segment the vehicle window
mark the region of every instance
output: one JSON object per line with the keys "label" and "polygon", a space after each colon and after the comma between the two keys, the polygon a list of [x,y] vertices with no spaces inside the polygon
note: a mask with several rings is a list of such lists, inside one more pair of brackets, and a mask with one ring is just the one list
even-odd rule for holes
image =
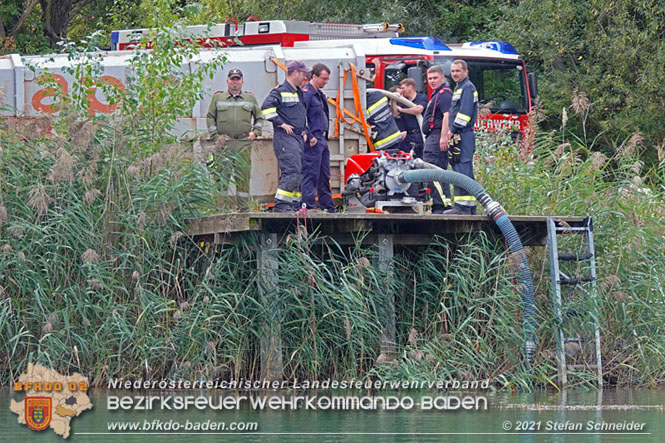
{"label": "vehicle window", "polygon": [[474,76],[470,75],[479,92],[479,99],[482,104],[490,104],[490,108],[495,112],[506,113],[521,113],[526,112],[525,94],[523,94],[523,75],[520,65],[518,70],[516,66],[508,67],[481,65],[481,69],[475,72]]}
{"label": "vehicle window", "polygon": [[[374,78],[376,74],[376,68],[374,63],[367,63],[366,65],[366,69],[367,69],[371,78]],[[374,81],[366,81],[366,87],[369,88],[374,88]]]}
{"label": "vehicle window", "polygon": [[[487,60],[467,59],[470,79],[477,89],[481,105],[490,104],[490,110],[494,113],[527,113],[527,105],[525,78],[522,65],[518,63],[498,60]],[[444,67],[444,72],[449,76],[451,60],[443,59],[435,61]],[[454,87],[454,82],[448,77],[449,83]]]}
{"label": "vehicle window", "polygon": [[401,62],[397,62],[386,66],[385,69],[385,74],[384,89],[389,90],[394,86],[400,85],[401,80],[407,77],[407,70],[409,65],[405,63]]}

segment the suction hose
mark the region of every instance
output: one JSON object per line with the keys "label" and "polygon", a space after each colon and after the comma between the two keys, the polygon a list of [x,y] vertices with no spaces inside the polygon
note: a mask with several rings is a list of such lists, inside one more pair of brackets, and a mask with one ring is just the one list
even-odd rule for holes
{"label": "suction hose", "polygon": [[535,301],[532,276],[524,249],[519,236],[501,205],[490,197],[481,185],[474,180],[460,173],[442,169],[417,159],[416,167],[421,169],[402,172],[398,177],[398,182],[405,183],[423,182],[427,183],[436,181],[454,185],[465,190],[476,198],[483,206],[488,216],[492,218],[506,239],[511,254],[517,258],[516,270],[518,275],[524,308],[524,330],[526,335],[525,352],[527,362],[530,367],[536,349],[535,332]]}

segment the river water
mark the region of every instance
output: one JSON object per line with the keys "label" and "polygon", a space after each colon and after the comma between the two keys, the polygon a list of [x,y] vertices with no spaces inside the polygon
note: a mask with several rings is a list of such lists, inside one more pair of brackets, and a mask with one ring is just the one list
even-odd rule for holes
{"label": "river water", "polygon": [[[665,391],[641,389],[606,389],[601,392],[570,391],[563,393],[544,391],[514,394],[485,391],[465,392],[406,391],[401,393],[380,390],[371,397],[365,392],[310,392],[306,394],[288,391],[253,393],[253,400],[275,397],[274,409],[233,393],[221,393],[225,397],[232,397],[227,404],[218,403],[220,395],[214,391],[162,392],[112,391],[92,389],[88,392],[93,408],[72,419],[70,437],[65,441],[118,442],[180,442],[193,441],[210,442],[227,441],[250,442],[476,442],[618,442],[665,441]],[[0,441],[60,442],[64,440],[49,429],[37,432],[17,423],[17,415],[9,410],[10,399],[21,400],[21,396],[4,387],[0,392],[0,437]],[[199,410],[192,406],[185,410],[176,410],[177,401],[174,396],[213,396],[212,404],[223,406],[225,410]],[[121,401],[137,406],[135,396],[154,396],[150,410],[121,410]],[[358,403],[347,403],[351,410],[331,409],[329,400],[340,395],[364,398]],[[242,432],[210,429],[223,426],[250,427]],[[119,430],[118,426],[131,426],[143,427],[136,431]],[[466,398],[465,406],[472,409],[450,409]],[[400,406],[393,410],[384,410],[381,405],[394,405]],[[295,394],[308,398],[290,402]],[[317,408],[307,409],[306,399]],[[381,400],[372,405],[372,398]]]}

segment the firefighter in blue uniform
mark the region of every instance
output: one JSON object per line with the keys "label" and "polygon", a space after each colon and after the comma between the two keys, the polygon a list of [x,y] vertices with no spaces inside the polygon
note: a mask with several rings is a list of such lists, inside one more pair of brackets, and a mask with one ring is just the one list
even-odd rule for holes
{"label": "firefighter in blue uniform", "polygon": [[[475,87],[468,78],[468,68],[466,62],[458,59],[451,64],[451,76],[456,85],[453,94],[449,122],[449,129],[448,136],[453,141],[449,157],[454,171],[474,179],[473,168],[473,157],[475,150],[475,138],[474,127],[478,113],[478,94]],[[447,210],[445,214],[476,214],[476,199],[465,190],[456,186],[454,190],[454,208]]]}
{"label": "firefighter in blue uniform", "polygon": [[306,83],[309,70],[302,61],[293,61],[287,65],[287,78],[285,82],[271,91],[262,104],[263,117],[272,122],[274,128],[273,145],[280,171],[280,176],[274,202],[274,212],[283,212],[296,211],[300,209],[301,201],[302,160],[304,144],[308,139],[306,114],[301,87]]}
{"label": "firefighter in blue uniform", "polygon": [[[427,78],[429,86],[433,92],[423,114],[422,130],[426,137],[423,157],[424,161],[435,165],[445,170],[448,169],[448,157],[449,135],[448,126],[449,112],[451,104],[452,92],[448,85],[441,67],[437,65],[428,68]],[[452,204],[450,186],[445,183],[436,182],[429,184],[433,201],[432,208],[432,214],[442,214],[446,208],[450,208]]]}
{"label": "firefighter in blue uniform", "polygon": [[328,145],[329,113],[327,98],[322,90],[328,82],[330,77],[330,70],[325,64],[317,63],[311,68],[311,79],[307,85],[303,87],[303,98],[307,113],[308,129],[310,138],[304,147],[301,192],[302,190],[302,202],[308,210],[316,208],[316,198],[318,193],[318,200],[321,210],[331,213],[335,211],[330,185],[330,153]]}
{"label": "firefighter in blue uniform", "polygon": [[415,79],[410,78],[405,78],[400,83],[400,94],[417,106],[411,107],[397,103],[395,109],[397,112],[396,120],[401,130],[406,132],[406,137],[403,142],[406,152],[414,151],[415,158],[423,158],[423,151],[424,147],[422,134],[416,116],[422,114],[428,102],[427,95],[417,92]]}

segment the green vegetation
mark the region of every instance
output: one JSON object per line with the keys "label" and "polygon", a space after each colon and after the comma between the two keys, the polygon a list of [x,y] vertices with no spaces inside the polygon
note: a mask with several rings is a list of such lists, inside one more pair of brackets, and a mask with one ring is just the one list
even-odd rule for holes
{"label": "green vegetation", "polygon": [[[286,377],[304,379],[375,376],[386,379],[491,378],[504,388],[554,384],[556,371],[545,248],[530,250],[530,262],[536,276],[539,347],[531,374],[521,363],[520,303],[505,248],[479,236],[455,246],[441,241],[419,251],[398,251],[392,277],[374,267],[376,251],[356,247],[344,248],[316,235],[286,237],[271,303],[262,294],[257,278],[256,239],[249,237],[233,247],[213,250],[184,236],[184,219],[215,211],[215,183],[192,156],[192,146],[169,139],[168,129],[184,102],[170,103],[168,85],[137,81],[128,83],[129,101],[117,90],[122,105],[114,115],[92,119],[83,111],[86,88],[68,99],[60,97],[61,114],[55,121],[37,121],[27,129],[2,121],[0,165],[0,381],[7,382],[30,362],[42,362],[62,372],[80,371],[101,384],[109,377],[255,378],[261,369],[257,350],[264,325],[280,316]],[[589,214],[595,216],[600,282],[600,322],[603,327],[603,350],[607,380],[621,384],[663,383],[665,311],[663,305],[665,254],[661,246],[665,230],[665,153],[660,151],[660,163],[648,170],[640,160],[640,140],[637,136],[616,147],[611,158],[592,150],[567,131],[540,134],[531,159],[521,159],[508,137],[481,134],[476,164],[480,182],[512,214]],[[398,358],[396,366],[373,366],[378,353],[386,294],[392,292],[396,300]],[[134,59],[135,72],[149,72],[157,66],[168,74],[192,48],[173,49],[172,33],[164,31],[164,49]],[[212,71],[203,70],[183,79],[180,99],[195,101],[203,78]],[[593,386],[593,373],[577,376],[575,383]],[[93,74],[94,58],[76,68]],[[147,98],[161,96],[162,108],[150,107]],[[42,135],[42,130],[51,123],[56,133]],[[161,131],[148,131],[159,120]]]}
{"label": "green vegetation", "polygon": [[[524,57],[530,68],[538,73],[541,109],[548,116],[542,127],[556,130],[564,112],[571,118],[567,128],[590,145],[597,139],[602,140],[593,148],[611,156],[610,148],[639,131],[647,148],[642,160],[650,166],[657,164],[656,146],[662,145],[665,138],[665,128],[660,122],[665,103],[664,82],[665,49],[661,42],[665,24],[665,4],[658,0],[646,0],[638,4],[629,0],[608,1],[596,0],[547,0],[539,2],[508,0],[427,1],[367,0],[292,0],[288,2],[241,1],[109,0],[6,0],[0,8],[0,55],[15,52],[23,54],[47,53],[59,49],[58,40],[82,41],[95,31],[100,32],[107,46],[111,30],[157,26],[179,20],[192,24],[223,21],[230,16],[242,21],[253,15],[262,19],[293,19],[323,22],[375,23],[385,21],[405,24],[407,35],[433,35],[448,42],[476,40],[505,40],[511,42]],[[574,98],[573,104],[588,103],[588,113],[576,114],[570,102]]]}
{"label": "green vegetation", "polygon": [[[25,126],[4,120],[0,122],[0,383],[6,383],[32,362],[46,364],[63,373],[79,371],[100,385],[109,377],[249,378],[259,373],[258,345],[263,326],[280,314],[286,376],[302,379],[372,376],[389,379],[493,378],[504,389],[553,384],[556,372],[546,250],[533,248],[528,254],[535,277],[539,345],[532,374],[521,365],[520,304],[504,247],[480,236],[455,247],[442,241],[416,253],[398,250],[393,278],[375,268],[376,251],[342,247],[315,235],[289,237],[279,259],[277,305],[264,302],[257,279],[256,238],[248,238],[232,248],[212,250],[185,237],[184,219],[215,211],[216,184],[193,156],[191,145],[171,139],[168,131],[177,115],[198,99],[200,81],[216,69],[214,63],[182,78],[176,67],[196,49],[185,45],[176,47],[171,28],[162,27],[156,51],[134,57],[134,76],[124,92],[115,90],[120,107],[116,114],[92,118],[83,111],[90,88],[109,86],[97,82],[95,58],[77,66],[76,76],[90,77],[70,98],[59,96],[60,117],[37,120]],[[622,129],[602,122],[625,116],[622,102],[600,114],[601,98],[613,91],[587,88],[595,84],[592,70],[542,78],[543,103],[551,118],[542,125],[560,130],[535,134],[537,144],[526,161],[506,138],[484,134],[478,142],[477,178],[511,214],[590,214],[595,220],[604,365],[608,381],[620,384],[662,384],[665,379],[665,311],[664,307],[665,267],[665,148],[654,143],[664,128],[643,124],[651,105],[632,103],[631,124]],[[398,365],[376,367],[387,284],[396,298]],[[158,5],[149,25],[156,26],[173,17],[168,1],[114,1],[115,11]],[[632,94],[642,93],[659,74],[640,80],[629,76]],[[593,386],[593,373],[574,378],[577,384]],[[214,9],[188,9],[191,20]],[[87,58],[72,45],[64,45],[73,58]],[[563,120],[553,120],[553,109],[567,109]],[[544,71],[549,53],[536,50],[526,58],[542,55]],[[491,8],[471,2],[488,17],[494,17]],[[154,78],[172,78],[174,82],[153,82]],[[0,11],[7,29],[6,5]],[[553,25],[565,26],[565,20],[552,20]],[[544,33],[532,40],[543,43]],[[617,51],[620,60],[628,51]]]}

